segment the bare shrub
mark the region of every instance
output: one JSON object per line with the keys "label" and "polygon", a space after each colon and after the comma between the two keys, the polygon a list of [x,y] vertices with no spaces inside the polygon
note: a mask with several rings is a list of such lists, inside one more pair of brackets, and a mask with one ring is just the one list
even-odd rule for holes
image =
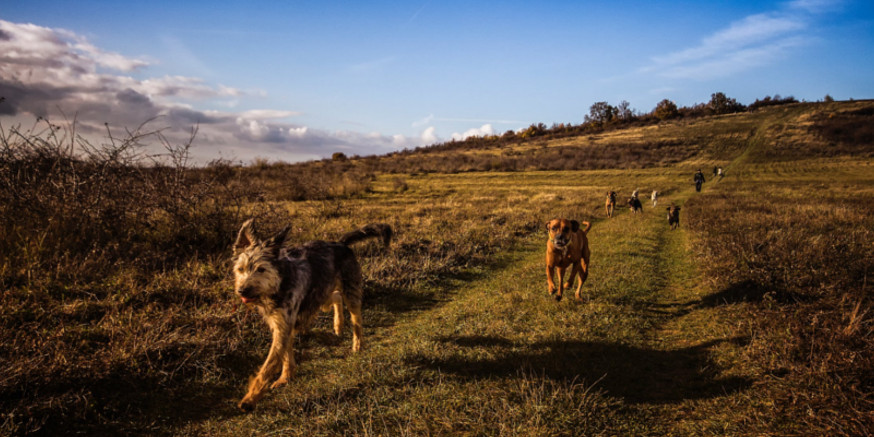
{"label": "bare shrub", "polygon": [[[76,134],[74,122],[64,129],[43,119],[27,132],[15,127],[4,131],[0,140],[0,229],[4,230],[3,248],[0,260],[5,278],[14,282],[33,280],[37,276],[76,278],[99,274],[117,262],[129,260],[154,267],[178,260],[194,250],[204,253],[214,253],[224,247],[239,219],[243,193],[229,190],[213,176],[228,179],[227,170],[195,174],[188,170],[189,149],[196,134],[196,128],[187,143],[176,145],[171,143],[157,131],[147,130],[145,124],[120,139],[108,133],[106,144],[95,146]],[[163,145],[166,153],[158,157],[144,154],[145,141],[156,141]]]}

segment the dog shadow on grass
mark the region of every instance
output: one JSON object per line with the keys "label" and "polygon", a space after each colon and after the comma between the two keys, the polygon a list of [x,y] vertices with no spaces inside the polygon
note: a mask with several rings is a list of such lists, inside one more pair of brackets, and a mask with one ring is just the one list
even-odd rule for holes
{"label": "dog shadow on grass", "polygon": [[[184,371],[172,377],[144,376],[129,368],[121,367],[101,377],[70,379],[42,388],[43,396],[53,396],[71,402],[64,408],[53,410],[43,418],[38,435],[128,435],[135,434],[152,435],[173,434],[172,430],[200,421],[228,419],[240,414],[235,404],[244,392],[243,383],[252,371],[250,362],[255,357],[242,355],[226,355],[221,361],[227,374],[220,380],[208,382],[201,381]],[[233,381],[230,385],[222,380]]]}
{"label": "dog shadow on grass", "polygon": [[[450,358],[433,360],[423,356],[412,357],[411,361],[420,366],[471,379],[496,378],[517,378],[520,374],[531,373],[557,381],[584,381],[604,390],[608,396],[619,398],[630,404],[668,404],[691,400],[712,398],[747,389],[753,382],[747,378],[719,376],[717,367],[710,358],[710,349],[724,342],[742,342],[742,339],[719,340],[674,350],[654,350],[613,343],[576,341],[554,341],[538,342],[528,346],[519,345],[502,338],[485,336],[453,336],[438,339],[443,343],[458,350],[459,354]],[[482,359],[470,358],[473,348],[489,348],[496,358]],[[509,350],[506,354],[500,355],[501,350]]]}
{"label": "dog shadow on grass", "polygon": [[748,302],[749,303],[759,303],[768,300],[780,304],[792,304],[802,302],[808,302],[816,299],[816,297],[800,294],[774,287],[767,287],[752,280],[745,280],[728,285],[723,289],[715,293],[703,297],[698,303],[699,307],[703,307],[710,308],[725,305]]}
{"label": "dog shadow on grass", "polygon": [[722,306],[747,303],[754,304],[769,302],[781,305],[790,305],[803,302],[810,302],[816,300],[817,296],[811,296],[771,287],[766,287],[751,280],[745,280],[728,285],[720,291],[709,294],[698,299],[681,302],[672,302],[671,303],[636,301],[630,298],[616,298],[609,300],[612,304],[621,305],[627,305],[635,309],[653,314],[674,318],[684,316],[694,311],[704,308],[714,308]]}

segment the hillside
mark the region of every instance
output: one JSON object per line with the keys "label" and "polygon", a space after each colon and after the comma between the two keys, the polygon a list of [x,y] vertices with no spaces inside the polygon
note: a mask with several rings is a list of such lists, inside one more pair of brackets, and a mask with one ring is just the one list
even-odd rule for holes
{"label": "hillside", "polygon": [[[609,126],[582,134],[580,127],[560,125],[545,130],[538,136],[524,138],[520,135],[473,138],[377,156],[329,159],[298,164],[264,163],[246,168],[235,167],[247,180],[247,185],[264,198],[281,201],[350,196],[367,190],[376,174],[395,174],[398,186],[403,186],[403,175],[489,171],[501,172],[618,169],[637,169],[672,166],[705,166],[726,165],[745,154],[744,160],[766,162],[846,156],[871,157],[874,138],[874,101],[851,101],[822,103],[794,103],[761,107],[754,111],[716,116],[697,116],[665,121],[649,118],[627,125]],[[231,165],[217,161],[221,170],[230,171]]]}
{"label": "hillside", "polygon": [[[507,144],[485,140],[373,157],[239,167],[220,162],[203,169],[142,167],[122,154],[76,157],[49,136],[27,139],[4,133],[0,155],[0,287],[0,401],[2,434],[316,435],[866,435],[874,426],[874,315],[868,275],[874,270],[874,101],[781,105],[752,112],[613,129],[583,136],[544,136]],[[297,343],[298,373],[289,386],[271,391],[251,414],[236,409],[246,383],[268,353],[269,333],[256,313],[237,303],[230,272],[231,245],[243,219],[254,216],[263,237],[291,223],[291,242],[330,238],[372,222],[390,222],[398,234],[389,251],[370,243],[354,246],[365,271],[364,350],[352,355],[349,329],[335,340],[327,313]],[[592,267],[582,302],[550,299],[543,272],[544,222],[558,215],[591,222]],[[625,197],[635,188],[663,193],[657,208],[644,201],[644,214],[632,216],[625,207],[612,220],[604,216],[604,192],[615,190]],[[672,203],[682,206],[680,230],[669,230],[663,207]],[[690,174],[701,166],[709,176],[702,193],[695,193]],[[726,168],[726,177],[711,181],[708,170],[717,164]]]}
{"label": "hillside", "polygon": [[829,103],[798,103],[761,108],[754,111],[718,116],[702,117],[665,121],[652,120],[638,127],[609,126],[590,134],[566,136],[560,127],[545,131],[541,136],[526,139],[497,137],[482,139],[476,138],[361,160],[361,164],[374,171],[391,172],[521,171],[540,170],[585,170],[615,168],[643,168],[667,166],[692,159],[726,162],[735,158],[753,143],[766,142],[761,158],[767,160],[825,157],[849,154],[853,155],[870,156],[874,133],[870,127],[874,117],[874,101]]}

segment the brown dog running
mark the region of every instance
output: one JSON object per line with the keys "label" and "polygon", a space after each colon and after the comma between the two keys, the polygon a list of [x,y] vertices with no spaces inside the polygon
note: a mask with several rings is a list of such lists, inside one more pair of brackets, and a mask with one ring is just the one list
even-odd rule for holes
{"label": "brown dog running", "polygon": [[616,197],[617,195],[615,191],[608,191],[607,193],[605,206],[607,215],[608,218],[612,218],[615,209]]}
{"label": "brown dog running", "polygon": [[[575,294],[576,301],[581,301],[581,289],[587,278],[590,258],[590,252],[587,237],[587,233],[590,227],[590,222],[583,221],[585,228],[581,230],[581,223],[575,220],[561,219],[554,219],[546,223],[549,238],[547,243],[546,256],[546,272],[550,296],[554,294],[557,302],[562,299],[564,288],[571,288],[577,275],[580,279]],[[566,285],[563,281],[565,271],[570,265],[571,273]],[[558,270],[558,287],[557,289],[553,279],[554,269]]]}

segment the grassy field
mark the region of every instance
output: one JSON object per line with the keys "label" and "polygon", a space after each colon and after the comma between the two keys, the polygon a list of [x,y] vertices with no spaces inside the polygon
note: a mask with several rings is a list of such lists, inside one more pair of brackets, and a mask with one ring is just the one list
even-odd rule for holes
{"label": "grassy field", "polygon": [[[239,215],[258,215],[263,234],[292,223],[292,241],[337,237],[343,232],[374,221],[391,223],[398,235],[388,252],[369,242],[355,247],[366,273],[363,352],[351,354],[351,333],[333,338],[327,313],[298,344],[298,373],[292,384],[269,393],[252,414],[235,408],[249,378],[265,357],[270,337],[258,315],[236,304],[229,272],[229,249],[207,250],[164,266],[120,260],[90,277],[56,273],[40,276],[6,258],[3,268],[2,343],[0,357],[0,430],[3,434],[326,435],[867,435],[874,426],[874,356],[869,276],[874,260],[874,163],[867,148],[852,146],[867,152],[775,160],[771,151],[803,143],[824,147],[804,123],[821,115],[797,107],[748,116],[730,116],[620,132],[580,141],[627,143],[638,137],[701,147],[681,162],[644,168],[562,171],[377,174],[367,193],[311,201],[243,201]],[[558,216],[591,221],[592,264],[583,302],[555,301],[548,296],[544,271],[545,221]],[[604,192],[616,189],[621,200],[637,187],[645,198],[654,188],[663,194],[656,209],[646,199],[642,216],[623,208],[610,220],[603,213]],[[697,167],[711,168],[717,163],[727,168],[726,178],[706,182],[702,193],[694,193],[691,175]],[[680,229],[670,231],[663,209],[672,202],[682,206]],[[567,138],[546,147],[575,147]]]}

